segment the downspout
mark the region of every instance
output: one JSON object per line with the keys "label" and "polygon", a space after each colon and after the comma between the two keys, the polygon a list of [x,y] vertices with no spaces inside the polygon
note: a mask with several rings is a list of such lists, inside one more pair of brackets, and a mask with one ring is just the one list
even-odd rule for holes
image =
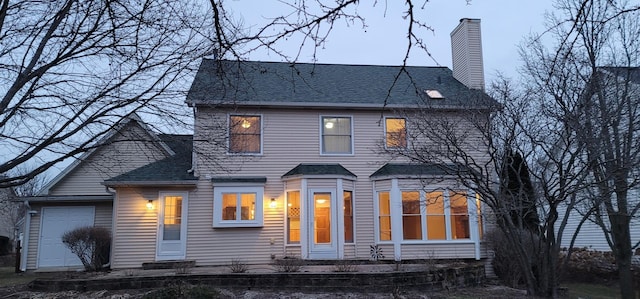
{"label": "downspout", "polygon": [[26,271],[27,265],[27,258],[29,250],[30,228],[31,219],[32,215],[37,214],[37,211],[33,211],[30,206],[28,200],[25,200],[24,203],[27,209],[26,218],[24,222],[24,226],[23,233],[24,239],[22,243],[21,253],[20,260],[20,271]]}
{"label": "downspout", "polygon": [[105,186],[105,191],[110,194],[111,194],[113,198],[112,201],[112,218],[111,237],[111,241],[109,253],[109,262],[103,265],[102,266],[103,269],[110,267],[112,259],[113,259],[114,252],[113,247],[114,249],[114,236],[116,221],[116,213],[115,204],[116,196],[116,192],[110,190],[109,186]]}

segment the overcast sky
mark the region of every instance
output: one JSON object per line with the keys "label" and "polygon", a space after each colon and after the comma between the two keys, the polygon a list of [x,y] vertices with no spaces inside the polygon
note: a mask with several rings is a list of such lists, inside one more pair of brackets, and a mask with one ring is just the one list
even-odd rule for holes
{"label": "overcast sky", "polygon": [[[518,46],[524,37],[532,32],[541,32],[545,30],[544,19],[544,12],[552,9],[553,0],[472,0],[469,6],[465,0],[430,0],[420,9],[425,0],[414,1],[419,14],[415,16],[433,28],[434,32],[422,32],[433,58],[429,58],[424,52],[415,51],[410,57],[409,65],[433,66],[438,65],[451,67],[450,33],[462,18],[481,18],[485,74],[488,83],[498,70],[512,77],[517,76],[516,70],[519,63]],[[361,25],[346,26],[344,22],[339,22],[330,36],[327,43],[316,55],[317,63],[392,65],[401,65],[405,52],[407,42],[406,38],[407,22],[401,17],[406,9],[403,1],[396,0],[360,1],[358,12],[365,17],[367,28],[363,29]],[[246,0],[226,1],[236,18],[241,18],[245,26],[256,28],[270,18],[281,14],[288,9],[275,0],[260,1]],[[278,56],[266,51],[259,51],[252,54],[248,59],[266,61],[282,61]],[[296,51],[298,43],[280,44],[279,49]],[[311,52],[306,52],[297,60],[301,62],[312,62]]]}

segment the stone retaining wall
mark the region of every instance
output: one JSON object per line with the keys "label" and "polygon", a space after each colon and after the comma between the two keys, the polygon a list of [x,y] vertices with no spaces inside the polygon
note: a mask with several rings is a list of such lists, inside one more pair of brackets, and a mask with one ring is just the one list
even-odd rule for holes
{"label": "stone retaining wall", "polygon": [[178,274],[170,276],[158,276],[152,277],[138,276],[115,278],[74,279],[37,279],[30,283],[29,287],[33,290],[54,292],[63,291],[87,291],[133,289],[149,289],[165,287],[177,283],[200,284],[214,287],[227,288],[258,289],[295,289],[310,292],[345,291],[366,291],[387,292],[402,288],[437,290],[468,286],[480,285],[485,281],[484,264],[439,269],[432,271],[402,272],[357,272],[345,273],[341,272],[307,273],[296,272],[292,273],[264,273],[260,274],[248,273],[206,274]]}

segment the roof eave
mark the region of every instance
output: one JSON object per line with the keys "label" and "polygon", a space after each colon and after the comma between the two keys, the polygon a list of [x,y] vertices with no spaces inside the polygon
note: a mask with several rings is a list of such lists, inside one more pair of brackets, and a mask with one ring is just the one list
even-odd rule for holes
{"label": "roof eave", "polygon": [[174,186],[177,187],[192,186],[196,186],[198,182],[197,180],[182,180],[178,181],[106,181],[101,183],[108,187],[144,187],[157,186],[170,187]]}

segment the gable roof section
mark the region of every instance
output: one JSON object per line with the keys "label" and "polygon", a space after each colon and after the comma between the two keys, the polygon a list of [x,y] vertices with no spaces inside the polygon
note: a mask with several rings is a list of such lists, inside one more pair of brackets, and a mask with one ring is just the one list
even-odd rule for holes
{"label": "gable roof section", "polygon": [[355,179],[357,176],[339,164],[323,164],[301,163],[286,173],[282,177],[283,179],[288,178],[310,176],[337,176],[353,178]]}
{"label": "gable roof section", "polygon": [[[406,66],[403,73],[401,66],[317,64],[270,62],[236,61],[203,59],[185,101],[191,106],[199,105],[223,106],[228,105],[278,107],[359,108],[405,108],[426,107],[452,109],[493,107],[496,102],[482,91],[468,88],[454,78],[451,70],[445,67],[428,67]],[[429,98],[427,91],[437,90],[443,97]]]}
{"label": "gable roof section", "polygon": [[109,179],[105,180],[103,184],[107,186],[144,185],[189,185],[196,184],[197,179],[190,170],[192,167],[192,155],[193,135],[174,135],[164,134],[159,136],[162,141],[169,146],[175,154],[164,159],[149,164]]}
{"label": "gable roof section", "polygon": [[137,114],[133,113],[123,119],[105,134],[102,138],[95,142],[95,146],[90,150],[85,152],[64,169],[46,185],[39,191],[38,195],[42,196],[46,196],[53,187],[54,187],[68,175],[90,157],[99,149],[101,145],[107,144],[124,128],[131,122],[136,122],[154,141],[158,142],[159,146],[165,151],[167,155],[173,155],[174,153],[170,147],[160,140],[158,136],[145,124]]}

